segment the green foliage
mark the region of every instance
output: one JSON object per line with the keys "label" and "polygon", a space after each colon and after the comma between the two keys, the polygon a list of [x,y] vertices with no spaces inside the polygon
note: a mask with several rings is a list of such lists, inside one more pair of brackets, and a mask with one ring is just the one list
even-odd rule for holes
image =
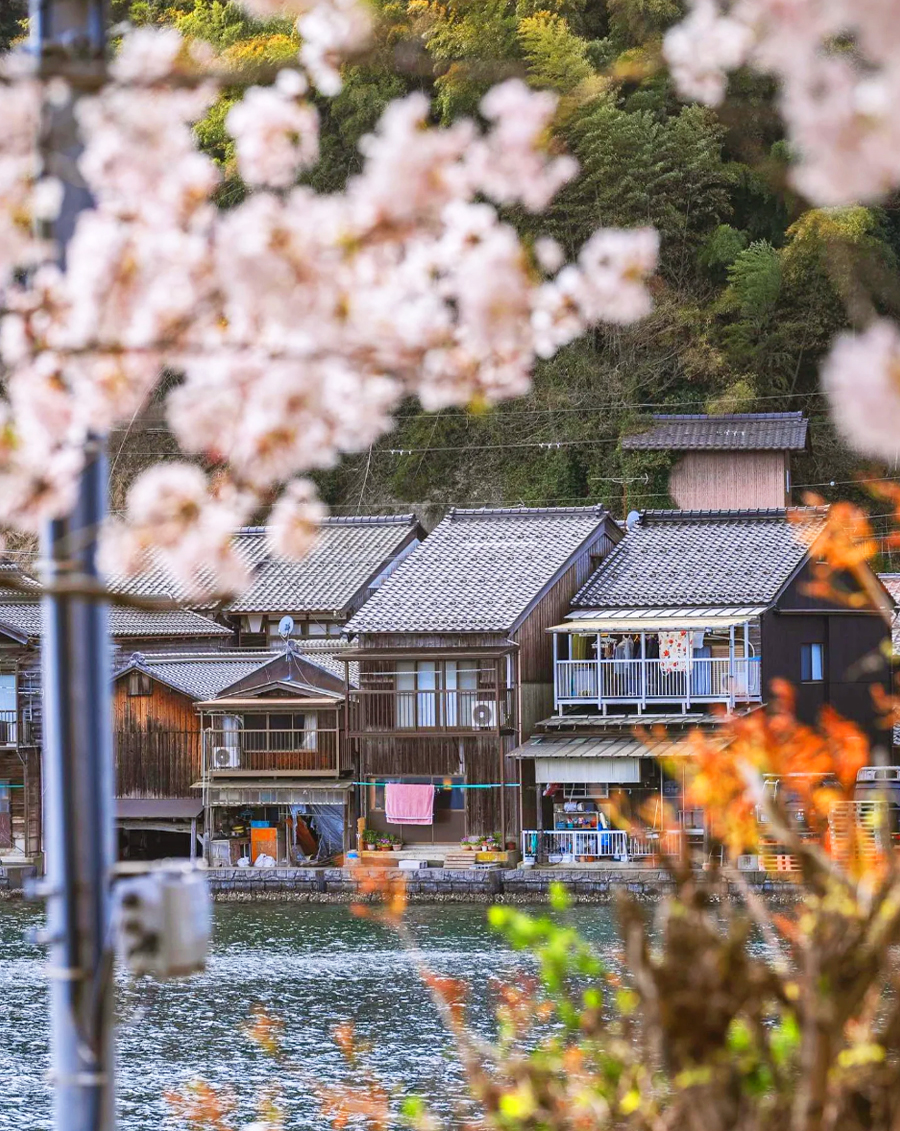
{"label": "green foliage", "polygon": [[0,5],[0,53],[8,50],[13,41],[20,38],[26,34],[28,11],[27,0],[4,0]]}
{"label": "green foliage", "polygon": [[528,70],[530,83],[568,94],[595,73],[588,58],[586,42],[572,33],[566,20],[554,13],[540,12],[519,22],[517,33],[520,45]]}

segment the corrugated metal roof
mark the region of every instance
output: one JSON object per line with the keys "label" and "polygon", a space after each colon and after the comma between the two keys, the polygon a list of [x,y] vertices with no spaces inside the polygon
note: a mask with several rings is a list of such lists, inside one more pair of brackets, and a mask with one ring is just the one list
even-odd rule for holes
{"label": "corrugated metal roof", "polygon": [[784,510],[700,512],[694,511],[645,511],[573,599],[572,607],[581,609],[701,606],[768,605],[807,555],[809,545],[825,521],[825,513],[813,507],[792,512],[797,521],[788,521]]}
{"label": "corrugated metal roof", "polygon": [[637,610],[625,608],[595,609],[571,614],[565,623],[550,627],[549,632],[576,634],[581,632],[618,631],[622,632],[685,628],[690,629],[737,626],[766,612],[767,605],[750,606],[661,608],[657,607]]}
{"label": "corrugated metal roof", "polygon": [[750,413],[713,416],[702,414],[655,414],[647,430],[622,437],[621,446],[625,450],[802,450],[806,447],[808,423],[801,412]]}
{"label": "corrugated metal roof", "polygon": [[678,741],[668,738],[662,739],[650,736],[645,742],[631,734],[613,737],[591,736],[558,736],[536,735],[512,752],[512,756],[518,758],[558,758],[562,759],[585,758],[652,758],[670,754],[680,745]]}
{"label": "corrugated metal roof", "polygon": [[575,508],[520,508],[453,510],[368,601],[346,626],[351,633],[408,632],[508,632],[526,609],[582,545],[605,525],[608,517],[600,506]]}
{"label": "corrugated metal roof", "polygon": [[203,805],[201,800],[169,798],[159,799],[129,799],[117,798],[115,802],[115,815],[117,819],[155,819],[163,818],[189,820],[197,817],[202,813]]}

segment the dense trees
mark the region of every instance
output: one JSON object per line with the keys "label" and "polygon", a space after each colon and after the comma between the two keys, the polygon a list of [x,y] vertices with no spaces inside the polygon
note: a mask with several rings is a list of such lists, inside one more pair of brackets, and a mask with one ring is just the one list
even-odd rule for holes
{"label": "dense trees", "polygon": [[[878,308],[896,288],[894,248],[900,241],[892,209],[805,210],[803,202],[783,189],[788,155],[766,80],[746,75],[733,80],[731,101],[719,112],[678,102],[660,60],[661,35],[681,11],[668,0],[379,0],[379,39],[367,56],[345,67],[345,87],[335,99],[321,101],[323,159],[309,179],[321,191],[337,188],[359,167],[356,145],[390,99],[415,88],[431,94],[437,119],[475,113],[480,95],[496,80],[514,73],[562,95],[557,135],[580,162],[581,174],[559,197],[546,221],[569,253],[599,224],[655,224],[662,236],[662,257],[653,316],[636,328],[599,332],[538,367],[532,396],[486,413],[449,412],[429,417],[411,403],[390,440],[322,477],[319,484],[332,506],[371,507],[401,503],[495,502],[564,503],[601,498],[615,507],[665,504],[661,461],[623,457],[616,442],[621,433],[652,408],[677,411],[806,409],[812,420],[813,454],[798,467],[797,483],[824,484],[849,480],[854,461],[835,440],[817,384],[817,366],[832,335],[871,305]],[[174,22],[186,33],[203,38],[249,75],[292,54],[298,47],[289,25],[254,23],[235,4],[217,0],[116,0],[117,12],[139,22]],[[231,94],[198,127],[205,147],[230,171],[234,154],[223,124]],[[231,175],[221,197],[224,204],[243,195],[238,179]],[[527,217],[511,216],[526,231]]]}

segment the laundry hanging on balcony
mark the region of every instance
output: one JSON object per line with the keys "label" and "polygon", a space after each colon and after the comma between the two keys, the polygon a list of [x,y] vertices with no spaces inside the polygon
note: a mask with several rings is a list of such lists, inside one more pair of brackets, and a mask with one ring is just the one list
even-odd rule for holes
{"label": "laundry hanging on balcony", "polygon": [[433,825],[433,815],[435,788],[433,784],[387,782],[385,786],[385,817],[388,824]]}
{"label": "laundry hanging on balcony", "polygon": [[667,673],[689,672],[692,655],[692,633],[684,630],[659,632],[659,642],[660,672]]}

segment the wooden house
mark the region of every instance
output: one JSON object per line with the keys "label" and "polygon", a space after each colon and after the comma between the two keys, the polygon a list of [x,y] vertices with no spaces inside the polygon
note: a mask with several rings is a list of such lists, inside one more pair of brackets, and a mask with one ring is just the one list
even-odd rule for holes
{"label": "wooden house", "polygon": [[208,653],[181,652],[131,655],[114,674],[113,707],[117,825],[120,831],[120,850],[127,856],[195,855],[196,837],[203,804],[199,789],[203,764],[201,718],[195,704],[214,697],[219,691],[274,658],[273,653],[217,651]]}
{"label": "wooden house", "polygon": [[[679,783],[662,773],[654,757],[672,751],[688,727],[715,729],[721,713],[763,709],[773,679],[787,680],[795,689],[798,718],[813,725],[826,704],[867,731],[875,750],[887,756],[891,743],[873,699],[873,688],[889,689],[891,674],[884,655],[892,597],[875,583],[882,600],[865,608],[850,608],[837,597],[831,601],[808,593],[817,536],[826,518],[823,510],[796,510],[790,523],[784,510],[699,512],[649,511],[628,520],[626,535],[576,595],[567,618],[549,628],[554,642],[554,712],[516,753],[523,763],[525,827],[539,837],[550,830],[589,832],[600,855],[619,855],[621,838],[604,835],[597,824],[611,794],[637,812],[650,804],[678,806]],[[702,815],[681,809],[679,828],[702,835]],[[640,726],[654,736],[649,745],[634,736]]]}
{"label": "wooden house", "polygon": [[[131,855],[194,854],[201,829],[208,859],[222,864],[215,841],[232,840],[227,850],[236,857],[250,851],[250,839],[234,833],[254,824],[279,829],[286,862],[291,860],[283,833],[301,808],[310,807],[320,817],[337,818],[341,834],[352,814],[347,807],[349,784],[339,779],[347,768],[344,717],[344,664],[326,653],[307,656],[291,643],[280,653],[247,650],[193,654],[134,655],[116,674],[114,702],[117,797],[117,817],[123,850]],[[339,807],[340,812],[318,810],[317,806]]]}
{"label": "wooden house", "polygon": [[[42,614],[40,602],[28,593],[8,591],[0,603],[0,859],[12,854],[33,861],[42,851],[42,789],[41,756],[42,730],[41,655]],[[110,609],[111,644],[114,656],[140,648],[146,652],[188,644],[217,648],[232,638],[230,630],[190,611],[149,611],[117,607]]]}
{"label": "wooden house", "polygon": [[[622,534],[601,507],[453,510],[348,622],[356,646],[344,656],[359,661],[358,688],[348,687],[351,740],[364,786],[359,808],[370,828],[402,834],[406,841],[449,845],[470,834],[516,834],[519,812],[517,766],[507,755],[548,711],[552,702],[552,660],[547,628],[565,613],[573,596]],[[391,782],[436,786],[431,824],[388,827],[385,810],[385,784]]]}
{"label": "wooden house", "polygon": [[669,475],[669,493],[676,506],[682,509],[761,509],[785,507],[791,503],[791,454],[806,450],[808,443],[808,423],[800,412],[750,413],[719,415],[655,415],[647,429],[622,437],[622,451],[637,452],[666,451],[678,455]]}
{"label": "wooden house", "polygon": [[340,638],[344,625],[425,536],[413,514],[386,516],[328,517],[322,521],[319,534],[309,553],[301,561],[292,561],[273,555],[267,541],[265,528],[245,528],[236,535],[237,550],[254,569],[252,584],[223,611],[237,632],[236,643],[246,647],[268,647],[280,640],[279,624],[285,615],[293,619],[292,637],[301,641],[319,641]]}

